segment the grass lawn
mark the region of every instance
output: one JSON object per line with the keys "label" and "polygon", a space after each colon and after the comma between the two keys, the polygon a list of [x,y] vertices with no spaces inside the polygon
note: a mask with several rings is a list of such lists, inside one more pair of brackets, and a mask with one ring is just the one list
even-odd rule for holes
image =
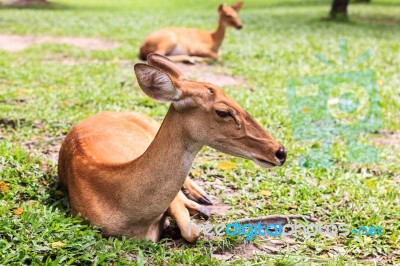
{"label": "grass lawn", "polygon": [[[254,0],[246,2],[240,16],[245,25],[242,31],[229,30],[222,46],[222,55],[217,69],[244,81],[237,85],[223,87],[279,141],[290,151],[284,167],[267,170],[258,167],[249,161],[230,157],[208,148],[202,150],[192,167],[192,176],[212,195],[218,197],[230,210],[212,215],[211,223],[225,223],[241,218],[275,214],[307,214],[317,217],[322,224],[345,223],[355,227],[376,225],[385,229],[382,236],[313,237],[288,239],[256,237],[248,243],[241,237],[224,237],[203,238],[193,245],[178,240],[164,239],[159,243],[129,239],[102,238],[98,228],[93,228],[80,218],[70,216],[68,199],[58,185],[57,164],[49,157],[56,156],[58,146],[73,124],[103,110],[126,111],[133,110],[142,112],[162,121],[168,106],[149,100],[138,87],[131,64],[136,62],[140,42],[150,32],[161,27],[175,25],[212,29],[216,27],[218,1],[171,0],[167,1],[131,1],[59,0],[53,9],[0,9],[0,34],[105,38],[120,43],[119,48],[102,50],[86,50],[66,44],[40,43],[18,52],[0,51],[0,265],[45,265],[125,264],[212,265],[216,264],[267,265],[327,264],[331,265],[366,264],[400,264],[400,124],[400,2],[396,0],[372,0],[372,4],[350,4],[350,21],[339,23],[324,20],[329,10],[330,1],[296,0]],[[374,145],[380,149],[380,162],[375,164],[350,164],[347,158],[346,138],[338,135],[333,144],[333,166],[325,169],[299,167],[300,156],[311,147],[321,146],[321,140],[296,140],[292,132],[286,85],[287,79],[344,72],[340,64],[333,66],[321,63],[314,55],[319,52],[335,62],[340,60],[339,39],[348,39],[346,66],[350,66],[368,48],[374,55],[357,66],[353,70],[373,69],[376,73],[383,127],[378,131],[359,134],[360,142]]]}

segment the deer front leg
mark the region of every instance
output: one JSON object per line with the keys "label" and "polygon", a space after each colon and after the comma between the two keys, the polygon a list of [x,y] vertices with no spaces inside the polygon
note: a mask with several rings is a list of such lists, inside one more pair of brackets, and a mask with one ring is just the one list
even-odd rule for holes
{"label": "deer front leg", "polygon": [[188,198],[202,204],[207,205],[211,205],[213,204],[211,199],[204,190],[188,177],[187,177],[183,185],[182,191],[186,196]]}
{"label": "deer front leg", "polygon": [[179,63],[195,64],[201,62],[208,60],[206,59],[208,58],[197,57],[199,56],[181,55],[169,55],[171,56],[167,56],[171,61]]}
{"label": "deer front leg", "polygon": [[196,230],[196,224],[190,220],[190,215],[198,214],[206,218],[210,217],[209,216],[209,212],[204,206],[200,205],[193,201],[188,199],[180,190],[177,195],[174,199],[169,206],[167,211],[170,216],[175,220],[180,230],[182,237],[186,239],[189,242],[195,242],[199,237]]}
{"label": "deer front leg", "polygon": [[184,63],[195,64],[197,63],[210,61],[217,60],[219,56],[217,55],[219,54],[212,51],[205,50],[203,51],[196,51],[187,55],[172,55],[168,56],[169,59],[174,62],[179,62]]}
{"label": "deer front leg", "polygon": [[191,52],[192,57],[198,58],[202,58],[204,61],[207,60],[218,60],[219,56],[218,52],[214,52],[213,50],[205,49],[200,49],[202,50],[198,50]]}

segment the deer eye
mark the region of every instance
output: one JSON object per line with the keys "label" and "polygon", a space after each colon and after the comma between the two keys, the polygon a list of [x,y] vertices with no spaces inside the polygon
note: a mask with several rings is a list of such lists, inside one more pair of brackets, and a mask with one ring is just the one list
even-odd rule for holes
{"label": "deer eye", "polygon": [[230,113],[226,111],[224,111],[216,110],[217,115],[222,118],[224,118],[230,116]]}

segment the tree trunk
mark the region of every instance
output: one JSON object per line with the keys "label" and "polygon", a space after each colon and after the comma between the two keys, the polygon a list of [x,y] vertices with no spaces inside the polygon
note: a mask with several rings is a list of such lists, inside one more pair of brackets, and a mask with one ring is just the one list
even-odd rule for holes
{"label": "tree trunk", "polygon": [[331,9],[330,13],[330,17],[333,19],[338,18],[347,18],[347,7],[349,3],[349,0],[333,0]]}

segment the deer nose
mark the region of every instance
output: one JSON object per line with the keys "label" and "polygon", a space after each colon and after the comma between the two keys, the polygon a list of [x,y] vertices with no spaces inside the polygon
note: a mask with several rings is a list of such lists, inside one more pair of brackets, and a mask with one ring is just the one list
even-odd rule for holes
{"label": "deer nose", "polygon": [[238,25],[236,28],[239,30],[241,30],[243,27],[243,25]]}
{"label": "deer nose", "polygon": [[287,153],[284,147],[282,147],[275,153],[276,159],[277,157],[280,163],[280,165],[283,165],[286,159],[287,155]]}

